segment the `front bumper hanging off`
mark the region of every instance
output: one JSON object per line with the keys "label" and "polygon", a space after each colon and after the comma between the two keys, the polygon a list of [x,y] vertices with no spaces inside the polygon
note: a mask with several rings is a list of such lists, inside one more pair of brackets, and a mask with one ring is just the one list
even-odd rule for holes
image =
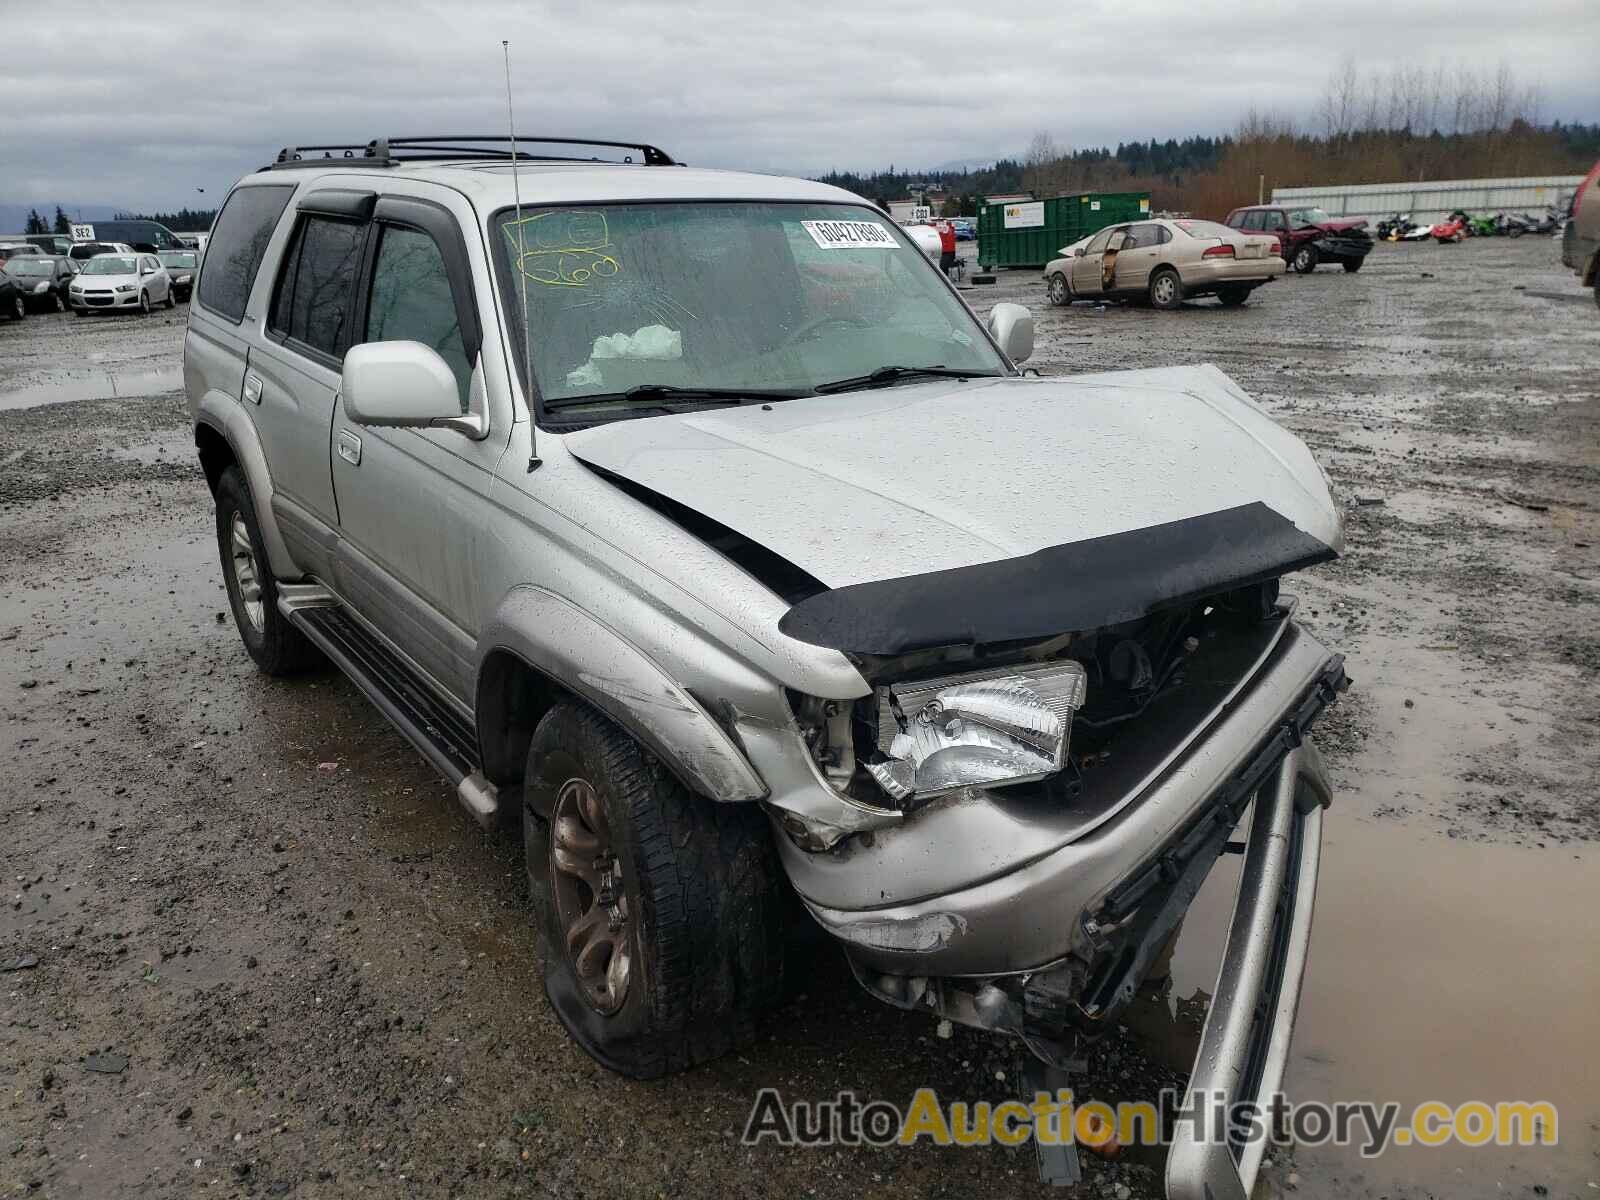
{"label": "front bumper hanging off", "polygon": [[1314,750],[1308,745],[1294,749],[1283,759],[1273,783],[1259,792],[1233,916],[1211,1006],[1191,1072],[1188,1095],[1189,1119],[1180,1121],[1168,1153],[1166,1190],[1170,1200],[1243,1200],[1250,1195],[1267,1145],[1264,1136],[1246,1140],[1241,1129],[1214,1127],[1210,1114],[1244,1104],[1258,1104],[1260,1112],[1282,1087],[1310,938],[1319,863],[1325,791]]}

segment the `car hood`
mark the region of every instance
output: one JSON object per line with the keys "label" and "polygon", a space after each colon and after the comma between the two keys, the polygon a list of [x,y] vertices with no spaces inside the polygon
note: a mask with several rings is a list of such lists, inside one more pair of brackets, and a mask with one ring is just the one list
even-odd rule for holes
{"label": "car hood", "polygon": [[1343,232],[1365,228],[1368,223],[1365,219],[1333,219],[1318,223],[1311,227],[1326,232]]}
{"label": "car hood", "polygon": [[138,283],[141,277],[137,273],[119,274],[90,274],[81,272],[73,279],[86,287],[105,288]]}
{"label": "car hood", "polygon": [[934,382],[736,408],[613,422],[566,436],[567,447],[583,462],[660,494],[745,535],[833,589],[1017,558],[1051,548],[1260,504],[1332,553],[1342,546],[1342,522],[1323,476],[1303,442],[1268,418],[1221,370],[1203,365],[1072,377],[1022,377]]}

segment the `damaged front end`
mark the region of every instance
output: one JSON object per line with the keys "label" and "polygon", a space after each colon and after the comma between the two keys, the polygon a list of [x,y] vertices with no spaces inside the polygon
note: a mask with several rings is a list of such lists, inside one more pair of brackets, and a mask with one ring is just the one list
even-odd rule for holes
{"label": "damaged front end", "polygon": [[[884,1002],[1014,1038],[1039,1061],[1063,1069],[1083,1042],[1111,1029],[1172,937],[1207,874],[1254,805],[1232,936],[1204,1039],[1225,1041],[1226,1055],[1198,1059],[1194,1087],[1204,1074],[1237,1101],[1266,1095],[1281,1081],[1309,932],[1323,809],[1332,794],[1307,732],[1347,684],[1342,662],[1296,625],[1275,579],[1214,594],[1122,624],[1028,643],[925,651],[890,658],[858,657],[874,692],[822,720],[804,698],[791,697],[806,744],[834,785],[857,805],[895,813],[893,824],[836,838],[824,849],[791,814],[782,814],[786,868],[815,919],[842,944],[858,981]],[[1219,1182],[1227,1173],[1203,1153],[1201,1174],[1215,1195],[1237,1194]],[[1246,1190],[1258,1163],[1240,1146],[1231,1163]]]}

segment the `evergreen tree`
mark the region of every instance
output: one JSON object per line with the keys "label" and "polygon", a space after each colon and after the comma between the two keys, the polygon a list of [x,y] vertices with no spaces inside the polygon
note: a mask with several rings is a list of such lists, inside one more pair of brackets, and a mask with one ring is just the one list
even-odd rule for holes
{"label": "evergreen tree", "polygon": [[53,232],[57,234],[66,235],[71,233],[71,222],[61,207],[57,205],[55,209]]}
{"label": "evergreen tree", "polygon": [[44,220],[37,211],[30,209],[26,222],[25,233],[31,235],[48,233],[49,230]]}

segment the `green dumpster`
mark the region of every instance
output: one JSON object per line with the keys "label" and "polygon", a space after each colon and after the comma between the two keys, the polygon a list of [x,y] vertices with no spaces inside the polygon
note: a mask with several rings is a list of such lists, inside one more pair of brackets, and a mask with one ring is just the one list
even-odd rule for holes
{"label": "green dumpster", "polygon": [[980,209],[978,227],[978,256],[981,269],[986,271],[996,267],[1041,267],[1058,256],[1059,249],[1110,225],[1150,216],[1149,192],[1067,194],[1043,200],[985,203]]}

